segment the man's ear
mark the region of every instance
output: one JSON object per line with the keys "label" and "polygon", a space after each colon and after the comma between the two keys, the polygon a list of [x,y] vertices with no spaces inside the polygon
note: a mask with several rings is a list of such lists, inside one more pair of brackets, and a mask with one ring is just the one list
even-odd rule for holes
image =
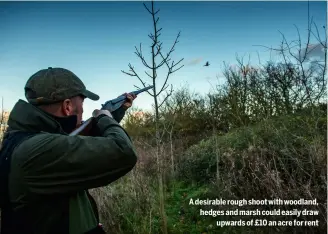
{"label": "man's ear", "polygon": [[65,99],[62,103],[61,109],[64,116],[68,116],[72,114],[73,110],[73,104],[71,99]]}

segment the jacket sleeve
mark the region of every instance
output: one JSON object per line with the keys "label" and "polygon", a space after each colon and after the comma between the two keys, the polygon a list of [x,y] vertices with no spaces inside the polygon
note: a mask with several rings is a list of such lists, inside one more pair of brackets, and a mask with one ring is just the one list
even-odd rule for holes
{"label": "jacket sleeve", "polygon": [[125,115],[125,111],[126,112],[123,107],[122,105],[121,107],[111,113],[114,119],[115,119],[119,124]]}
{"label": "jacket sleeve", "polygon": [[60,193],[64,193],[93,188],[107,185],[123,176],[133,169],[137,161],[136,153],[133,145],[129,137],[123,128],[113,119],[106,116],[100,118],[96,124],[100,133],[100,137],[78,136],[69,136],[65,135],[44,133],[35,136],[25,142],[17,148],[16,155],[25,155],[20,159],[21,169],[25,180],[31,192],[41,194]]}

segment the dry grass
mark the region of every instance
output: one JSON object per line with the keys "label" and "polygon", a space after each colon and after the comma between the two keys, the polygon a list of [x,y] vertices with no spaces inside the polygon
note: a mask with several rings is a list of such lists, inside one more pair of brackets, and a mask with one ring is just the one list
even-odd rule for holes
{"label": "dry grass", "polygon": [[154,192],[155,188],[156,177],[147,176],[155,169],[155,166],[148,169],[144,166],[150,163],[150,161],[145,161],[153,155],[147,155],[147,153],[141,148],[137,148],[140,159],[135,168],[126,176],[106,187],[94,189],[90,191],[96,200],[100,211],[100,216],[104,223],[105,229],[110,233],[126,233],[128,227],[130,233],[152,233],[153,223],[152,215],[159,215],[156,208],[157,202],[157,194]]}

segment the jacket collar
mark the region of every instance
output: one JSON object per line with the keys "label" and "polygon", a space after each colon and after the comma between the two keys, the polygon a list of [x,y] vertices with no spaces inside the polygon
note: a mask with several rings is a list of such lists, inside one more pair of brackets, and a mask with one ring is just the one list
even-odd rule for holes
{"label": "jacket collar", "polygon": [[[35,106],[23,100],[19,99],[10,114],[8,121],[9,131],[14,130],[26,131],[37,132],[45,132],[52,133],[67,134],[63,129],[61,123],[55,119],[59,118],[51,115],[47,113]],[[76,116],[71,116],[67,117],[62,117],[60,122],[71,121],[75,121],[72,119],[76,119]]]}

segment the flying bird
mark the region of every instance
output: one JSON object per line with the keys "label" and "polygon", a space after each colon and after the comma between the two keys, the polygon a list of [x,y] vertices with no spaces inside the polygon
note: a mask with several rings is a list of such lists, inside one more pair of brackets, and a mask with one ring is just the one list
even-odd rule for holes
{"label": "flying bird", "polygon": [[203,66],[209,66],[210,65],[208,61],[207,61],[205,65]]}

